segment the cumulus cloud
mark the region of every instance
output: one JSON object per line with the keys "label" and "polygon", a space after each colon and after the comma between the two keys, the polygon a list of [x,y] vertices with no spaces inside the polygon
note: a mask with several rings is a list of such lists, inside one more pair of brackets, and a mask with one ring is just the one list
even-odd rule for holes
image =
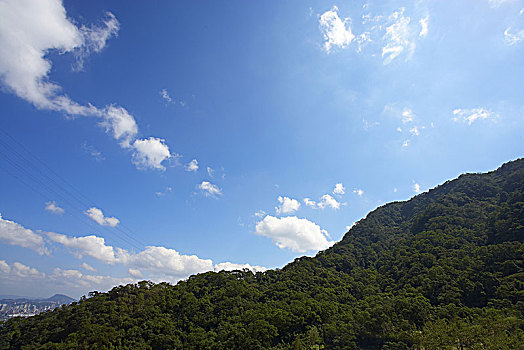
{"label": "cumulus cloud", "polygon": [[116,227],[119,223],[120,221],[115,217],[105,217],[101,209],[95,208],[97,207],[93,207],[84,212],[85,216],[86,215],[96,222],[100,225],[105,226]]}
{"label": "cumulus cloud", "polygon": [[13,278],[17,280],[22,279],[28,278],[37,279],[41,279],[45,278],[45,274],[39,271],[35,268],[30,267],[19,262],[15,262],[10,265],[4,260],[0,260],[0,277],[4,279],[9,278]]}
{"label": "cumulus cloud", "polygon": [[78,237],[72,237],[61,234],[49,232],[46,233],[50,240],[63,245],[74,250],[76,256],[80,258],[84,255],[90,256],[106,263],[113,264],[119,260],[112,246],[105,245],[105,238],[93,235]]}
{"label": "cumulus cloud", "polygon": [[197,186],[206,197],[215,197],[215,198],[222,195],[222,190],[217,186],[207,181],[203,181]]}
{"label": "cumulus cloud", "polygon": [[335,198],[328,194],[324,194],[320,199],[321,200],[317,202],[308,198],[304,198],[303,202],[304,202],[305,205],[314,209],[323,209],[329,207],[333,209],[339,209],[342,204],[343,206],[343,203],[338,202]]}
{"label": "cumulus cloud", "polygon": [[164,143],[164,139],[151,137],[148,139],[138,139],[134,141],[133,146],[135,150],[133,157],[133,163],[140,169],[150,168],[162,170],[166,170],[162,163],[163,161],[171,157],[171,154],[168,146]]}
{"label": "cumulus cloud", "polygon": [[66,211],[63,208],[59,207],[55,201],[49,201],[45,203],[45,210],[46,210],[54,214],[62,214]]}
{"label": "cumulus cloud", "polygon": [[207,173],[210,178],[213,178],[214,176],[215,170],[213,168],[209,167],[207,167]]}
{"label": "cumulus cloud", "polygon": [[49,254],[44,241],[41,235],[36,233],[29,229],[27,229],[15,222],[3,219],[0,213],[0,242],[5,243],[10,245],[14,245],[34,250],[40,255]]}
{"label": "cumulus cloud", "polygon": [[125,260],[125,264],[141,271],[146,271],[150,273],[154,276],[167,276],[174,280],[186,277],[192,274],[213,270],[213,262],[209,259],[202,259],[195,255],[183,255],[173,249],[157,246],[149,246],[145,249],[137,254],[132,254]]}
{"label": "cumulus cloud", "polygon": [[138,127],[133,117],[122,107],[115,106],[111,105],[106,108],[103,116],[104,120],[99,124],[106,129],[106,132],[111,133],[115,139],[120,141],[121,146],[129,149],[131,140],[135,138],[138,132]]}
{"label": "cumulus cloud", "polygon": [[[6,90],[31,103],[37,108],[60,112],[73,116],[90,116],[102,119],[100,123],[120,144],[124,148],[129,148],[138,133],[138,128],[134,119],[125,108],[114,105],[98,108],[89,103],[83,105],[73,100],[63,92],[61,86],[48,78],[52,68],[52,62],[47,56],[49,52],[72,53],[77,59],[77,69],[81,69],[85,58],[91,53],[99,53],[106,45],[107,41],[118,33],[119,24],[114,15],[108,12],[99,26],[84,26],[78,27],[70,21],[61,0],[4,0],[0,7],[0,48],[0,82]],[[163,145],[162,154],[154,153],[154,157],[141,151],[144,146],[143,142],[135,143],[135,165],[162,169],[160,163],[171,155],[166,155],[167,146]],[[152,143],[148,140],[136,140]]]}
{"label": "cumulus cloud", "polygon": [[198,169],[199,168],[197,159],[193,159],[186,165],[185,170],[189,172],[196,172]]}
{"label": "cumulus cloud", "polygon": [[334,6],[332,9],[325,12],[319,17],[319,25],[325,41],[324,46],[325,51],[329,53],[334,45],[335,46],[341,48],[346,48],[355,37],[350,28],[350,18],[341,19],[338,14],[338,7]]}
{"label": "cumulus cloud", "polygon": [[421,189],[419,184],[414,182],[412,187],[414,192],[418,194],[419,193],[421,192]]}
{"label": "cumulus cloud", "polygon": [[292,216],[278,218],[268,215],[263,220],[257,223],[255,233],[270,238],[280,249],[289,249],[296,252],[304,252],[314,250],[322,250],[328,248],[335,243],[327,239],[328,235],[327,231],[320,228],[320,226],[306,219],[302,219]]}
{"label": "cumulus cloud", "polygon": [[47,278],[51,283],[77,289],[79,288],[91,290],[93,289],[103,291],[108,290],[117,285],[121,285],[134,282],[134,278],[124,277],[116,277],[100,275],[93,275],[85,274],[78,270],[72,269],[63,269],[58,267],[53,270],[53,274],[49,275]]}
{"label": "cumulus cloud", "polygon": [[499,116],[492,111],[484,108],[474,108],[470,109],[455,109],[452,114],[454,115],[453,120],[456,122],[462,121],[470,125],[477,120],[489,119],[493,119]]}
{"label": "cumulus cloud", "polygon": [[277,215],[288,214],[294,213],[295,212],[300,208],[300,204],[298,200],[286,197],[279,196],[277,201],[281,204],[277,207],[275,207],[275,212],[276,210]]}
{"label": "cumulus cloud", "polygon": [[341,195],[345,194],[345,188],[342,183],[337,183],[335,186],[334,191],[333,189],[333,194],[336,194]]}

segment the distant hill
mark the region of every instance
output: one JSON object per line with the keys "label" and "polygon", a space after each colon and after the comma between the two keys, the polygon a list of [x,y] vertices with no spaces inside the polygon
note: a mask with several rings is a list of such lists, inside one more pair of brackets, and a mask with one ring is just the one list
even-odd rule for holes
{"label": "distant hill", "polygon": [[506,163],[495,171],[483,174],[466,174],[406,201],[389,203],[374,210],[348,231],[340,242],[313,257],[302,257],[280,269],[253,274],[249,270],[229,272],[209,272],[193,276],[175,286],[144,281],[137,284],[117,287],[106,293],[93,292],[70,306],[25,319],[12,319],[0,326],[0,349],[43,348],[199,349],[498,349],[523,349],[524,338],[524,159]]}
{"label": "distant hill", "polygon": [[62,294],[56,294],[46,299],[44,299],[44,301],[48,301],[55,302],[61,304],[69,304],[77,300]]}

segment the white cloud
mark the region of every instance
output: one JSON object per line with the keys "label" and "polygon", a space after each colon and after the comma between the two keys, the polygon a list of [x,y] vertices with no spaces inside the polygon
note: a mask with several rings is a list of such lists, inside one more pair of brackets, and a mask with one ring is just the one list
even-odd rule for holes
{"label": "white cloud", "polygon": [[309,198],[304,198],[303,200],[306,206],[313,208],[317,208],[317,203]]}
{"label": "white cloud", "polygon": [[413,127],[409,129],[410,134],[414,136],[419,136],[420,134],[420,129],[423,129],[424,127],[419,128],[418,126],[413,126]]}
{"label": "white cloud", "polygon": [[86,270],[94,272],[96,272],[96,269],[88,264],[84,262],[80,266]]}
{"label": "white cloud", "polygon": [[79,70],[83,69],[84,59],[93,52],[97,53],[101,52],[110,38],[117,35],[119,30],[119,23],[115,16],[111,12],[106,12],[106,17],[103,21],[103,26],[95,26],[93,25],[89,27],[83,25],[80,29],[80,32],[84,41],[83,45],[78,48],[74,53],[77,59],[77,64],[75,68]]}
{"label": "white cloud", "polygon": [[65,210],[57,205],[55,201],[49,201],[45,203],[45,210],[46,210],[54,214],[62,214],[66,211]]}
{"label": "white cloud", "polygon": [[358,195],[359,197],[363,197],[362,196],[364,193],[365,192],[361,189],[354,189],[353,192],[354,193]]}
{"label": "white cloud", "polygon": [[[341,19],[338,14],[338,9],[335,5],[331,10],[325,12],[320,16],[319,25],[325,41],[324,46],[325,51],[329,53],[332,47],[336,46],[340,48],[346,48],[355,37],[352,32],[349,26],[350,22],[350,18]],[[346,29],[346,23],[348,26]]]}
{"label": "white cloud", "polygon": [[484,108],[473,108],[471,109],[455,109],[453,112],[454,117],[452,118],[456,122],[460,122],[458,121],[466,122],[470,125],[477,120],[489,119],[493,119],[499,116],[492,111]]}
{"label": "white cloud", "polygon": [[207,181],[202,181],[202,183],[198,185],[198,187],[206,197],[215,197],[215,198],[222,195],[222,190],[217,186]]}
{"label": "white cloud", "polygon": [[41,272],[36,269],[23,264],[19,262],[15,262],[10,265],[4,260],[0,260],[0,280],[5,279],[17,280],[29,278],[34,279],[41,279],[45,278],[45,274]]}
{"label": "white cloud", "polygon": [[168,146],[164,143],[164,139],[151,137],[148,139],[138,139],[134,141],[133,146],[135,150],[133,157],[133,163],[140,169],[152,168],[154,169],[165,170],[165,167],[161,163],[172,156]]}
{"label": "white cloud", "polygon": [[516,0],[488,0],[488,1],[492,7],[498,7],[505,3],[513,2]]}
{"label": "white cloud", "polygon": [[90,155],[97,161],[99,162],[105,160],[105,158],[100,151],[97,150],[94,146],[88,145],[86,141],[84,141],[84,142],[82,145],[83,150]]}
{"label": "white cloud", "polygon": [[395,193],[397,193],[398,189],[396,188],[394,188],[393,191]]}
{"label": "white cloud", "polygon": [[365,119],[363,119],[363,129],[367,131],[368,130],[376,126],[380,125],[380,122],[376,121],[374,122],[370,122]]}
{"label": "white cloud", "polygon": [[162,276],[169,277],[171,281],[186,277],[192,274],[213,270],[213,264],[211,259],[202,259],[194,255],[183,255],[175,250],[163,247],[153,246],[149,246],[138,254],[132,254],[125,260],[125,264],[142,272],[146,271],[155,276]]}
{"label": "white cloud", "polygon": [[278,218],[268,215],[263,220],[257,223],[255,233],[269,238],[281,249],[287,248],[300,253],[312,250],[322,250],[328,248],[335,243],[327,239],[327,231],[321,229],[320,226],[306,219],[300,219],[294,216]]}
{"label": "white cloud", "polygon": [[317,204],[319,208],[323,209],[327,207],[331,207],[333,209],[339,209],[341,204],[341,203],[337,201],[337,200],[328,194],[326,194],[321,197],[321,201]]}
{"label": "white cloud", "polygon": [[27,229],[15,222],[3,219],[0,213],[0,242],[5,243],[10,245],[14,245],[34,250],[40,255],[49,254],[42,236],[29,229]]}
{"label": "white cloud", "polygon": [[225,262],[223,263],[219,263],[214,265],[214,271],[218,272],[221,271],[228,271],[239,270],[248,269],[255,273],[258,272],[263,272],[267,270],[267,268],[260,266],[253,266],[249,264],[237,264],[235,263]]}
{"label": "white cloud", "polygon": [[405,148],[409,146],[410,142],[410,141],[411,140],[407,139],[405,140],[404,140],[402,144],[402,148]]}
{"label": "white cloud", "polygon": [[261,210],[260,210],[254,213],[254,215],[255,217],[260,218],[266,215],[265,211]]}
{"label": "white cloud", "polygon": [[51,240],[74,250],[76,256],[80,258],[84,255],[90,256],[96,259],[112,265],[120,260],[115,253],[113,247],[105,244],[105,238],[93,235],[81,237],[72,237],[61,234],[49,232],[45,233]]}
{"label": "white cloud", "polygon": [[85,290],[94,290],[103,291],[108,290],[115,286],[134,282],[133,278],[125,277],[117,277],[98,275],[93,275],[83,274],[81,271],[72,269],[63,269],[58,267],[53,270],[53,274],[47,277],[48,283],[52,283],[57,285],[66,286],[70,288]]}
{"label": "white cloud", "polygon": [[124,148],[130,148],[130,143],[136,136],[138,132],[138,127],[133,117],[122,107],[110,105],[104,111],[103,116],[104,120],[99,124],[106,129],[106,132],[111,133],[115,139],[120,141],[120,145]]}
{"label": "white cloud", "polygon": [[166,89],[162,89],[160,92],[161,97],[167,102],[165,103],[172,103],[172,101],[173,101],[168,92]]}
{"label": "white cloud", "polygon": [[0,273],[4,274],[8,274],[9,273],[11,269],[9,265],[10,264],[7,264],[5,260],[0,260]]}
{"label": "white cloud", "polygon": [[[51,110],[74,116],[91,116],[101,118],[101,124],[120,144],[124,148],[129,148],[138,133],[138,128],[134,119],[125,108],[114,105],[98,108],[89,103],[81,105],[62,92],[62,87],[48,78],[53,64],[47,56],[50,52],[71,53],[77,58],[77,69],[81,69],[85,58],[92,52],[100,52],[112,36],[116,36],[119,29],[119,23],[113,14],[107,12],[101,26],[78,27],[69,20],[61,0],[4,0],[0,5],[0,48],[0,82],[6,90],[31,103],[37,108]],[[151,138],[147,140],[135,140],[134,162],[137,166],[163,169],[161,162],[170,156],[166,145],[158,139]],[[158,146],[155,153],[151,149],[153,142],[162,145],[161,150]]]}
{"label": "white cloud", "polygon": [[105,217],[102,211],[96,207],[92,207],[83,213],[92,219],[100,225],[105,226],[109,226],[113,227],[117,226],[120,221],[117,218],[113,217]]}
{"label": "white cloud", "polygon": [[168,186],[163,190],[165,191],[159,191],[155,193],[158,197],[161,197],[166,195],[167,194],[172,192],[173,188],[169,186]]}
{"label": "white cloud", "polygon": [[508,27],[504,32],[504,40],[507,45],[512,46],[518,43],[524,39],[524,29],[523,29],[519,31],[514,34],[510,32],[512,27]]}
{"label": "white cloud", "polygon": [[334,191],[333,189],[333,194],[336,194],[341,195],[345,194],[345,188],[342,183],[337,183],[335,186]]}
{"label": "white cloud", "polygon": [[303,202],[304,200],[305,205],[314,209],[323,209],[327,207],[329,207],[336,210],[340,208],[341,205],[346,205],[344,204],[339,202],[329,194],[324,194],[318,202],[314,201],[309,198],[304,198]]}
{"label": "white cloud", "polygon": [[198,169],[199,168],[197,159],[193,159],[186,165],[185,170],[189,172],[196,172]]}
{"label": "white cloud", "polygon": [[277,207],[275,207],[275,212],[276,210],[277,215],[288,214],[294,213],[295,212],[300,208],[300,204],[298,200],[286,197],[279,196],[277,201],[281,204]]}
{"label": "white cloud", "polygon": [[128,270],[129,275],[136,278],[142,278],[143,276],[142,272],[138,269],[130,268]]}
{"label": "white cloud", "polygon": [[410,26],[411,18],[407,16],[404,16],[405,9],[401,8],[389,16],[388,19],[390,24],[385,28],[385,33],[383,39],[385,43],[382,49],[383,64],[385,65],[389,64],[393,60],[405,51],[409,59],[413,53],[416,47],[415,40],[417,36],[412,27]]}
{"label": "white cloud", "polygon": [[415,115],[413,111],[410,108],[406,107],[402,110],[401,116],[402,114],[402,123],[406,124],[414,121],[415,117]]}
{"label": "white cloud", "polygon": [[421,191],[420,185],[419,184],[414,182],[413,184],[413,188],[412,186],[414,192],[416,193],[420,193]]}
{"label": "white cloud", "polygon": [[214,177],[215,170],[213,168],[209,167],[207,167],[207,170],[206,168],[208,176],[212,178]]}
{"label": "white cloud", "polygon": [[419,20],[419,22],[421,27],[421,29],[419,33],[419,37],[422,37],[420,38],[427,36],[428,32],[428,24],[429,16],[427,16]]}

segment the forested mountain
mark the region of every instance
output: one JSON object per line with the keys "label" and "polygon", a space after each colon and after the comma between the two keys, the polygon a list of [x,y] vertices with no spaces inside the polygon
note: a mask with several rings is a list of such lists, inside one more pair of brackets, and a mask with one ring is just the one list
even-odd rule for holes
{"label": "forested mountain", "polygon": [[404,202],[393,202],[376,209],[350,229],[341,241],[313,258],[302,257],[280,269],[254,274],[248,271],[210,272],[193,276],[175,286],[148,282],[116,287],[106,293],[94,292],[77,303],[25,319],[12,319],[0,326],[0,349],[106,349],[322,349],[522,349],[524,342],[524,159],[505,164],[496,171],[484,174],[467,174]]}

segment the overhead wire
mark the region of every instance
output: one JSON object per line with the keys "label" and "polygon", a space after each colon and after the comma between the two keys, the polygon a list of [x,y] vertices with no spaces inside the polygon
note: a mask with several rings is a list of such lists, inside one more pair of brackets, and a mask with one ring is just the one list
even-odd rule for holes
{"label": "overhead wire", "polygon": [[[0,128],[0,132],[15,143],[24,151],[42,166],[44,170],[40,167],[33,161],[29,159],[6,142],[6,138],[0,137],[0,144],[4,149],[3,151],[0,147],[0,152],[5,160],[17,171],[33,181],[39,184],[50,193],[61,198],[62,201],[81,213],[80,217],[83,222],[87,222],[91,226],[95,225],[85,217],[85,211],[81,207],[99,207],[91,200],[30,151],[26,147],[4,130]],[[119,235],[109,230],[107,226],[101,226],[95,228],[98,230],[104,230],[131,246],[140,250],[146,245],[134,236],[137,235],[129,228],[120,223],[113,229],[122,235]],[[45,195],[31,186],[19,176],[7,171],[6,167],[2,167],[9,175],[14,177],[24,185],[45,198]],[[69,187],[69,189],[57,181],[53,176]],[[123,235],[135,242],[134,244],[127,239],[121,236]],[[122,229],[121,224],[126,230]],[[38,178],[37,174],[42,176]],[[31,169],[34,171],[27,171]],[[80,207],[76,204],[79,203]],[[68,214],[71,215],[68,210]],[[138,243],[138,247],[135,243]]]}

